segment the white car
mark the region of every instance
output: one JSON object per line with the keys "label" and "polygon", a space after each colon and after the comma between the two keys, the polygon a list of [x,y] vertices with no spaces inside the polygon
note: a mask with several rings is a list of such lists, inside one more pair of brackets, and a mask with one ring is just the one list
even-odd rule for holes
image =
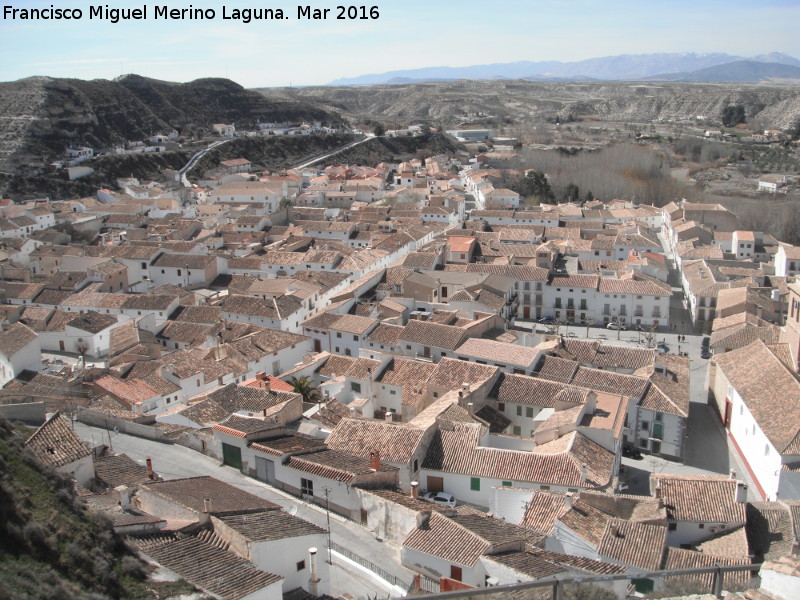
{"label": "white car", "polygon": [[429,492],[423,495],[424,500],[443,506],[450,508],[456,508],[456,500],[452,494],[441,492]]}
{"label": "white car", "polygon": [[619,330],[624,331],[626,330],[626,326],[624,324],[615,322],[609,322],[606,327],[610,330]]}

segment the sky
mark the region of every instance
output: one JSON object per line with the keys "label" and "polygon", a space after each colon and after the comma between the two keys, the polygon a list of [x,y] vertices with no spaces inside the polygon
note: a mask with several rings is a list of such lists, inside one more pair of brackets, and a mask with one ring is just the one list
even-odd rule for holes
{"label": "sky", "polygon": [[[6,0],[5,6],[21,9],[80,8],[84,16],[78,20],[23,20],[4,17],[0,25],[0,82],[38,75],[108,80],[130,72],[158,79],[184,82],[203,77],[227,77],[246,87],[276,87],[325,84],[339,78],[402,69],[545,60],[573,61],[606,56],[666,52],[726,53],[748,57],[779,50],[800,59],[800,36],[795,34],[800,17],[799,0],[601,0],[497,0],[493,2],[468,0],[373,0],[379,18],[363,20],[336,20],[338,3],[322,1],[309,5],[271,0],[206,0],[162,2],[109,0],[108,5],[77,0]],[[148,19],[113,22],[89,18],[90,5],[117,8],[147,8]],[[155,8],[167,5],[171,9],[193,8],[214,9],[214,20],[167,20],[154,18]],[[282,9],[287,19],[244,22],[222,17],[240,9]],[[330,10],[327,20],[298,19],[298,5]]]}

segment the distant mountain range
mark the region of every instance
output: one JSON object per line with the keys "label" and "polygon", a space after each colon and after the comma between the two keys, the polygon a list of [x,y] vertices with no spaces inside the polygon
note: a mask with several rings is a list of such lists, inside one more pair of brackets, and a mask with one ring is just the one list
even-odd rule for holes
{"label": "distant mountain range", "polygon": [[430,67],[418,69],[392,71],[380,74],[361,75],[357,77],[338,79],[327,85],[342,86],[415,83],[428,81],[516,79],[525,79],[533,81],[602,81],[656,79],[668,81],[711,82],[752,82],[771,81],[775,79],[800,79],[800,60],[780,52],[752,57],[744,57],[720,53],[707,54],[685,53],[629,54],[591,59],[574,62],[546,61],[537,62],[523,61],[461,67]]}

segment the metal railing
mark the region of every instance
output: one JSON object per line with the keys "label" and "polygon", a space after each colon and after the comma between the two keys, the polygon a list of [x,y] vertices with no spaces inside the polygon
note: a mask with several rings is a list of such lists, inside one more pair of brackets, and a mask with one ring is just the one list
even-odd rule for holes
{"label": "metal railing", "polygon": [[[330,549],[342,555],[352,561],[373,572],[379,577],[390,584],[405,589],[409,589],[413,584],[398,577],[388,572],[374,563],[354,553],[348,549],[332,541],[330,543]],[[438,591],[438,581],[437,583],[436,591]]]}
{"label": "metal railing", "polygon": [[756,574],[760,568],[761,564],[735,565],[718,565],[705,567],[618,574],[619,575],[583,576],[571,576],[563,577],[558,575],[537,580],[493,587],[484,587],[461,591],[436,593],[425,597],[431,600],[463,598],[469,598],[475,596],[488,596],[505,592],[538,588],[552,588],[552,600],[562,600],[565,596],[565,586],[571,584],[586,584],[625,580],[657,579],[686,575],[693,575],[712,574],[709,593],[717,598],[723,598],[724,583],[726,574],[746,571]]}

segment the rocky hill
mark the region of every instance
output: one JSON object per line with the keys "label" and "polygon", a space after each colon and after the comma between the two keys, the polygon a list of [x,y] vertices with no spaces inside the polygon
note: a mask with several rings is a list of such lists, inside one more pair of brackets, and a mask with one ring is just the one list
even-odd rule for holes
{"label": "rocky hill", "polygon": [[[72,482],[39,463],[33,454],[23,447],[23,439],[7,421],[0,419],[0,599],[39,600],[51,599],[76,600],[122,598],[137,600],[170,596],[170,592],[188,592],[193,588],[184,582],[180,586],[144,581],[146,565],[131,553],[104,518],[89,512],[75,494]],[[26,437],[32,432],[23,432]]]}
{"label": "rocky hill", "polygon": [[315,103],[321,107],[361,119],[379,119],[390,125],[394,118],[400,123],[417,120],[447,127],[491,117],[497,122],[519,121],[568,115],[586,115],[603,120],[641,122],[692,118],[700,114],[715,119],[727,104],[743,104],[748,118],[755,117],[774,126],[784,128],[794,125],[800,117],[800,86],[731,85],[719,84],[590,82],[582,83],[511,81],[461,81],[354,87],[317,87],[261,90],[268,96]]}
{"label": "rocky hill", "polygon": [[167,82],[131,75],[113,81],[65,79],[38,77],[0,84],[0,171],[10,171],[25,165],[40,165],[62,155],[66,146],[74,143],[100,148],[193,124],[203,127],[219,122],[233,123],[240,127],[253,127],[257,121],[294,122],[309,120],[333,122],[338,118],[323,110],[296,100],[272,97],[268,94],[252,92],[227,79],[203,79],[184,84]]}

